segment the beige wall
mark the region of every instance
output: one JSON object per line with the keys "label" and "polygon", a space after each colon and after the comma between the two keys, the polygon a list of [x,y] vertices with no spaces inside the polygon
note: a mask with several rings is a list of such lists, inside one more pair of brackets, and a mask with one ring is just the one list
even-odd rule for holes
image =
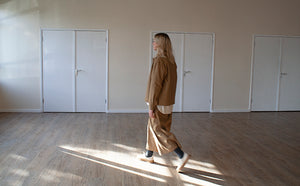
{"label": "beige wall", "polygon": [[109,111],[137,111],[145,109],[144,98],[149,63],[150,31],[210,32],[216,33],[214,80],[213,107],[214,111],[243,111],[248,110],[251,67],[252,43],[252,34],[283,35],[300,35],[300,0],[177,0],[40,0],[0,0],[0,110],[27,110],[36,111],[40,110],[40,81],[41,77],[40,66],[40,28],[109,29]]}

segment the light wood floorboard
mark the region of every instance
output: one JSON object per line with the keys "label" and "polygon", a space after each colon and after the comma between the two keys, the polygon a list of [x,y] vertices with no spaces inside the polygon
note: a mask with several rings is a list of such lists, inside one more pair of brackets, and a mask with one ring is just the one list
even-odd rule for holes
{"label": "light wood floorboard", "polygon": [[288,185],[295,186],[300,185],[300,112],[255,112],[251,113],[173,113],[172,131],[182,144],[184,150],[193,156],[186,166],[183,173],[176,173],[177,156],[173,153],[162,156],[154,154],[155,163],[151,164],[138,161],[135,157],[144,150],[146,139],[147,114],[117,114],[95,113],[0,113],[0,185],[114,185],[222,185],[273,185]]}

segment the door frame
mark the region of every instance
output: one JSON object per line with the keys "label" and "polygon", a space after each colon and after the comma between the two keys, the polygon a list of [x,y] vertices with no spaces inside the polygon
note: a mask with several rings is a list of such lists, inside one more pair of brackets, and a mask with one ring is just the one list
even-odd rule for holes
{"label": "door frame", "polygon": [[[106,84],[106,90],[105,101],[106,99],[105,106],[105,111],[107,114],[108,110],[108,104],[109,106],[108,97],[108,75],[109,71],[108,64],[108,50],[109,34],[108,29],[75,29],[67,28],[69,29],[51,28],[40,28],[40,68],[41,72],[40,87],[40,96],[41,94],[40,101],[40,107],[41,112],[44,112],[44,87],[43,82],[44,78],[43,73],[43,32],[46,31],[74,31],[73,38],[74,36],[74,40],[76,43],[76,36],[75,32],[78,31],[90,31],[101,32],[105,32],[106,36],[106,60],[105,64],[106,68],[106,80],[105,78]],[[73,46],[74,54],[76,54],[76,48],[77,47]],[[74,105],[73,112],[77,111],[76,110],[76,105]],[[75,94],[76,91],[75,90],[76,87],[74,86],[73,94]],[[74,59],[75,60],[76,60],[76,57],[74,55]],[[73,80],[74,85],[75,84],[75,80]],[[76,99],[75,97],[74,95],[74,99]],[[73,62],[75,63],[76,61]]]}
{"label": "door frame", "polygon": [[[208,35],[212,36],[212,49],[211,74],[211,79],[210,86],[211,84],[210,99],[210,105],[209,112],[213,112],[213,106],[214,100],[213,102],[214,88],[214,69],[215,49],[215,33],[211,32],[188,32],[170,31],[151,31],[150,34],[150,44],[149,51],[150,55],[149,60],[149,74],[150,72],[150,71],[152,63],[152,57],[153,53],[152,46],[152,40],[154,36],[154,33],[161,33],[159,32],[174,34],[197,34]],[[180,96],[180,112],[183,112],[183,106],[182,102],[183,98],[183,92]],[[184,55],[182,55],[181,61],[181,65],[183,65],[182,61],[184,60]],[[181,68],[182,70],[181,72],[177,72],[182,76],[183,74],[183,68]],[[184,41],[182,44],[182,47],[184,47]],[[183,78],[181,84],[183,87]],[[183,51],[182,51],[183,53],[185,52]],[[181,88],[183,88],[182,86]]]}
{"label": "door frame", "polygon": [[268,37],[279,38],[280,40],[280,44],[279,63],[279,67],[277,81],[276,104],[276,110],[274,111],[280,111],[279,107],[280,107],[279,103],[280,99],[280,74],[282,62],[282,39],[287,38],[300,38],[300,36],[296,36],[280,35],[268,35],[254,34],[252,37],[252,47],[251,64],[250,83],[249,94],[249,98],[248,109],[251,113],[252,109],[252,103],[253,97],[252,99],[253,93],[253,80],[254,68],[255,50],[255,39],[258,37]]}

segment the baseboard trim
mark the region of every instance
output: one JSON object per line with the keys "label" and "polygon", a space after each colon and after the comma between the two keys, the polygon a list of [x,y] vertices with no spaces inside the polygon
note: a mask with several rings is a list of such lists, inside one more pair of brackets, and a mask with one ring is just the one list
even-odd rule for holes
{"label": "baseboard trim", "polygon": [[250,112],[250,109],[214,109],[210,111],[213,113],[228,112]]}
{"label": "baseboard trim", "polygon": [[42,109],[0,109],[0,112],[31,112],[38,113],[42,112]]}
{"label": "baseboard trim", "polygon": [[[123,110],[115,109],[111,109],[106,111],[108,112],[106,113],[147,113],[148,111],[148,109],[136,109],[138,110],[132,109],[134,110],[129,109]],[[42,109],[0,109],[0,112],[30,112],[39,113],[43,112]],[[213,113],[230,112],[251,112],[250,109],[214,109],[209,112]]]}
{"label": "baseboard trim", "polygon": [[149,111],[146,109],[133,110],[127,109],[129,110],[121,110],[115,109],[111,109],[106,112],[108,113],[146,113]]}

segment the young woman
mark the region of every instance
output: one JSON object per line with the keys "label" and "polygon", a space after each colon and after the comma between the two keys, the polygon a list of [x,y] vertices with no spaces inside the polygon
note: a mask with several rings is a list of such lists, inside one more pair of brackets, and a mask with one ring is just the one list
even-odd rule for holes
{"label": "young woman", "polygon": [[153,152],[158,152],[160,155],[174,151],[178,155],[180,162],[176,170],[180,172],[191,156],[181,150],[181,146],[174,134],[170,132],[172,120],[172,112],[175,101],[175,97],[177,81],[177,68],[173,54],[171,42],[169,36],[164,33],[159,33],[155,35],[153,43],[153,48],[157,53],[157,54],[153,61],[149,77],[145,100],[149,107],[149,117],[147,129],[147,137],[146,152],[142,155],[138,156],[140,160],[154,163]]}

